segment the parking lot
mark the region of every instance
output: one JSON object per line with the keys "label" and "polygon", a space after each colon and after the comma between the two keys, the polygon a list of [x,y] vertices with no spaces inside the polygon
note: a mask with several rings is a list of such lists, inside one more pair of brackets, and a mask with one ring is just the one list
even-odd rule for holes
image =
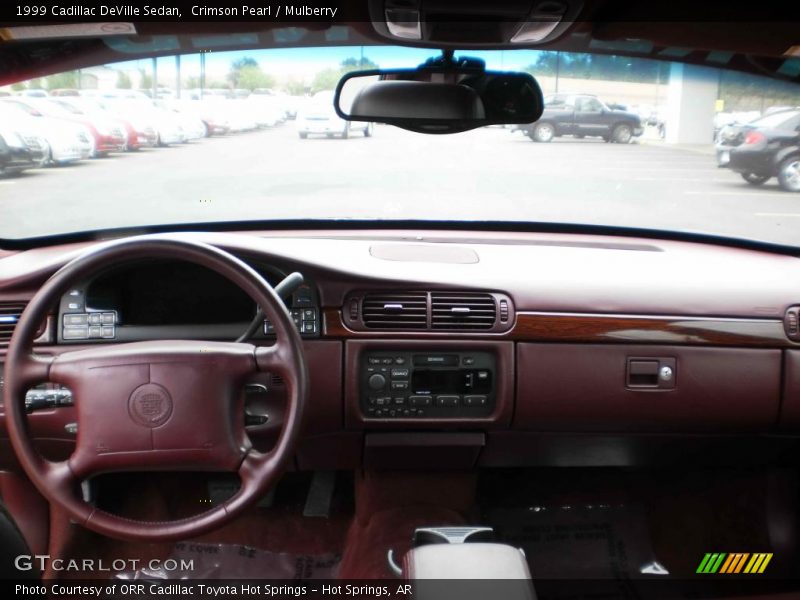
{"label": "parking lot", "polygon": [[355,135],[347,140],[320,138],[300,140],[291,121],[270,129],[198,140],[168,148],[152,148],[54,168],[32,170],[17,177],[0,179],[0,199],[4,213],[3,236],[23,237],[71,231],[166,223],[189,223],[224,220],[347,217],[355,218],[509,220],[585,223],[699,231],[796,245],[800,237],[800,196],[780,191],[774,179],[760,187],[749,186],[735,173],[717,168],[712,148],[672,148],[655,139],[624,145],[568,138],[538,145],[522,135],[497,127],[449,136],[422,135],[378,125],[372,138]]}

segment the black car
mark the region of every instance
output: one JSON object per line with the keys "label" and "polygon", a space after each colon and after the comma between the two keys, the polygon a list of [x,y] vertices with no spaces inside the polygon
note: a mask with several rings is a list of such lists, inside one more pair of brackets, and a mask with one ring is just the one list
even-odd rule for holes
{"label": "black car", "polygon": [[[20,143],[16,144],[11,140],[7,140],[0,134],[0,176],[20,172],[26,169],[37,167],[37,158],[29,147],[20,138]],[[17,135],[12,133],[6,133],[6,135]]]}
{"label": "black car", "polygon": [[777,111],[743,125],[728,125],[719,132],[716,145],[717,160],[720,167],[729,168],[739,173],[751,185],[761,185],[772,177],[777,177],[781,188],[787,191],[800,192],[800,107]]}
{"label": "black car", "polygon": [[536,122],[521,128],[534,142],[549,142],[555,137],[570,135],[580,138],[587,137],[602,137],[606,142],[627,143],[644,132],[639,116],[630,112],[611,109],[595,96],[571,94],[554,94],[545,98],[545,108],[541,118]]}

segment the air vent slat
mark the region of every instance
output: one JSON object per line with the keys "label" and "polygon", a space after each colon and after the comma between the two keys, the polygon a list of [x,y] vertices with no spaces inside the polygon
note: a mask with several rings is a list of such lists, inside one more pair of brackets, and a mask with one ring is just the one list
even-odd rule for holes
{"label": "air vent slat", "polygon": [[24,310],[26,305],[25,303],[15,302],[0,302],[0,344],[7,344],[11,337],[16,326],[16,322]]}
{"label": "air vent slat", "polygon": [[431,296],[431,306],[432,310],[431,329],[464,330],[489,330],[494,327],[497,317],[497,309],[494,297],[489,294],[463,294],[439,293],[433,292]]}
{"label": "air vent slat", "polygon": [[428,302],[426,293],[412,294],[400,292],[401,293],[391,293],[369,294],[365,295],[362,302],[362,319],[365,326],[369,328],[390,329],[427,329]]}

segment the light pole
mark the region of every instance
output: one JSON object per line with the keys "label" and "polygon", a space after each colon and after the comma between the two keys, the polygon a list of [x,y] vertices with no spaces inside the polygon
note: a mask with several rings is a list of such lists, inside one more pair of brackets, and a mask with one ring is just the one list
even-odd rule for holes
{"label": "light pole", "polygon": [[181,94],[181,56],[176,54],[175,59],[176,81],[175,80],[176,98],[180,100]]}

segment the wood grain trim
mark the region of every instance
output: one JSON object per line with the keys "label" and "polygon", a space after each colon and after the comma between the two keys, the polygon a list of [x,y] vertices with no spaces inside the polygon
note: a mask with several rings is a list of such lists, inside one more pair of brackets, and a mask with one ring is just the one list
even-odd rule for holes
{"label": "wood grain trim", "polygon": [[511,334],[516,339],[521,340],[622,343],[621,342],[749,347],[790,347],[795,345],[785,336],[782,321],[763,319],[704,318],[695,317],[581,314],[560,313],[518,313],[516,322]]}
{"label": "wood grain trim", "polygon": [[787,338],[781,321],[777,319],[755,319],[673,316],[615,315],[576,313],[517,312],[514,327],[504,334],[483,334],[476,332],[457,333],[419,332],[357,332],[350,329],[343,322],[340,310],[326,307],[323,311],[324,323],[323,336],[348,339],[393,338],[399,339],[420,338],[426,339],[473,338],[524,341],[605,343],[639,343],[747,347],[796,348],[800,346]]}

